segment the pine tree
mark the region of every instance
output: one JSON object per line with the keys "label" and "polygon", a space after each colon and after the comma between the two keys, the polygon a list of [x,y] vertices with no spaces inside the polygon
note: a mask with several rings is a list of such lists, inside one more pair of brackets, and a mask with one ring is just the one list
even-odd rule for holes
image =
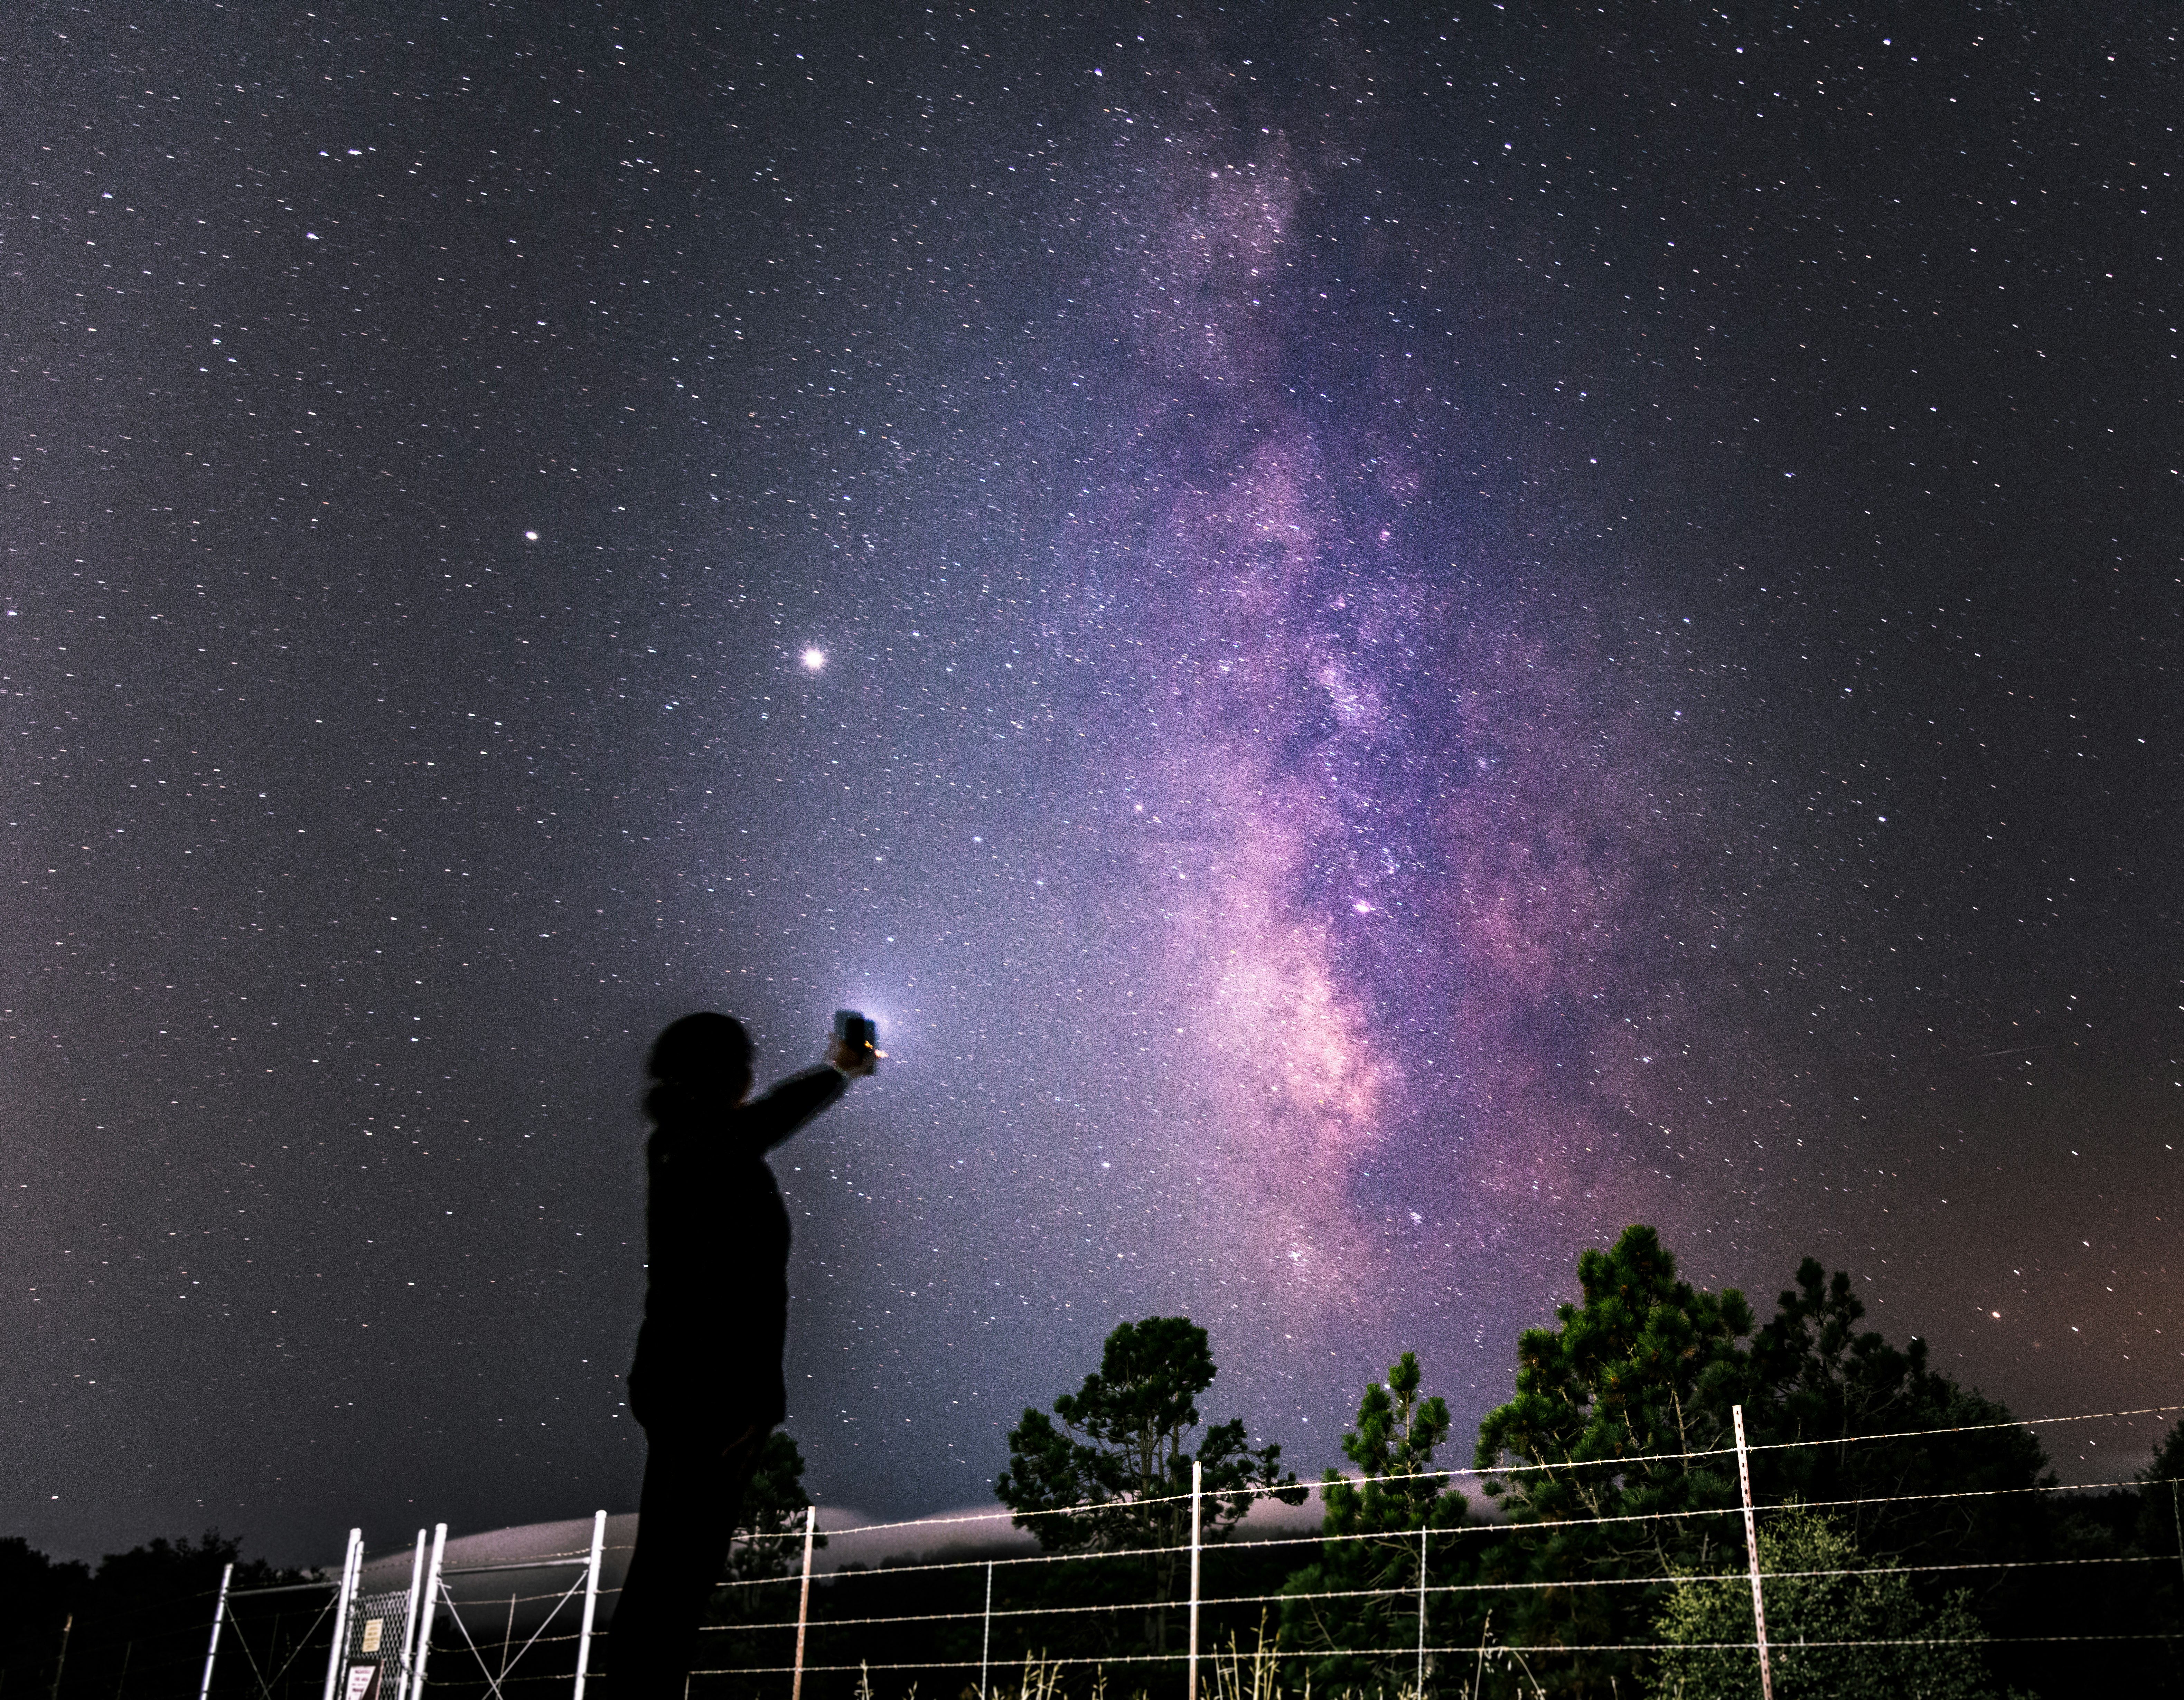
{"label": "pine tree", "polygon": [[[742,1503],[722,1584],[712,1597],[707,1619],[718,1627],[777,1620],[787,1592],[753,1585],[801,1575],[802,1536],[810,1497],[801,1483],[806,1464],[791,1436],[778,1428],[767,1436]],[[816,1534],[814,1547],[824,1548],[827,1537]]]}
{"label": "pine tree", "polygon": [[[1674,1260],[1651,1227],[1631,1226],[1608,1251],[1587,1250],[1580,1258],[1580,1303],[1558,1307],[1555,1327],[1527,1331],[1519,1340],[1516,1397],[1484,1419],[1475,1458],[1512,1525],[1481,1557],[1480,1580],[1511,1586],[1495,1598],[1496,1640],[1527,1648],[1643,1642],[1670,1575],[1721,1571],[1741,1549],[1731,1412],[1744,1406],[1755,1501],[1856,1502],[1842,1534],[1861,1550],[1915,1566],[2020,1564],[2048,1556],[2048,1516],[2036,1488],[2053,1484],[2038,1442],[1999,1404],[1932,1369],[1922,1341],[1900,1350],[1858,1325],[1864,1312],[1848,1277],[1807,1258],[1763,1329],[1736,1289],[1712,1295],[1676,1278]],[[2011,1568],[1982,1579],[1977,1608],[1994,1632],[2042,1608],[2041,1575]],[[1563,1693],[1607,1696],[1628,1688],[1639,1661],[1623,1653],[1570,1653],[1560,1665]]]}
{"label": "pine tree", "polygon": [[1845,1532],[1864,1550],[1916,1564],[2027,1559],[2038,1555],[2044,1516],[2039,1497],[2023,1490],[2053,1477],[2033,1432],[2011,1425],[2007,1408],[1931,1368],[1926,1342],[1914,1336],[1901,1350],[1860,1324],[1866,1312],[1845,1271],[1830,1275],[1809,1256],[1799,1265],[1796,1286],[1780,1293],[1777,1314],[1752,1337],[1746,1399],[1747,1429],[1754,1443],[1834,1442],[1866,1434],[1912,1436],[1853,1445],[1797,1444],[1763,1452],[1752,1460],[1754,1492],[1763,1500],[1865,1501],[1849,1514]]}
{"label": "pine tree", "polygon": [[[1481,1469],[1503,1471],[1485,1485],[1517,1528],[1483,1560],[1483,1579],[1515,1585],[1495,1603],[1499,1638],[1522,1647],[1599,1646],[1641,1639],[1648,1591],[1627,1584],[1682,1568],[1708,1569],[1730,1527],[1715,1513],[1738,1503],[1730,1430],[1730,1408],[1749,1385],[1747,1357],[1737,1343],[1754,1329],[1751,1308],[1735,1288],[1712,1295],[1677,1279],[1674,1260],[1651,1227],[1630,1226],[1609,1251],[1587,1250],[1579,1259],[1581,1303],[1558,1307],[1556,1328],[1527,1330],[1519,1339],[1516,1397],[1484,1419],[1474,1456]],[[1563,1667],[1567,1692],[1609,1694],[1632,1680],[1632,1655],[1574,1653]]]}
{"label": "pine tree", "polygon": [[[1361,1473],[1362,1486],[1330,1469],[1324,1476],[1322,1557],[1290,1579],[1283,1606],[1283,1632],[1293,1647],[1324,1653],[1312,1666],[1311,1683],[1329,1692],[1401,1688],[1418,1681],[1421,1561],[1429,1588],[1454,1581],[1462,1560],[1453,1542],[1432,1538],[1465,1523],[1468,1503],[1435,1465],[1435,1452],[1448,1437],[1451,1417],[1440,1397],[1418,1397],[1423,1377],[1415,1354],[1406,1351],[1383,1382],[1367,1386],[1354,1428],[1343,1436],[1343,1450]],[[1441,1645],[1463,1613],[1445,1596],[1426,1595],[1425,1644]],[[1387,1649],[1360,1657],[1357,1649]]]}
{"label": "pine tree", "polygon": [[1224,1538],[1262,1492],[1298,1504],[1306,1492],[1279,1469],[1279,1444],[1251,1448],[1241,1419],[1207,1427],[1195,1453],[1185,1444],[1202,1419],[1195,1403],[1217,1374],[1205,1330],[1183,1317],[1155,1317],[1119,1326],[1106,1337],[1100,1371],[1087,1376],[1078,1393],[1058,1397],[1053,1407],[1060,1428],[1045,1414],[1028,1408],[1009,1436],[1010,1464],[995,1481],[996,1495],[1047,1551],[1145,1551],[1155,1608],[1147,1619],[1148,1641],[1156,1652],[1165,1651],[1167,1617],[1190,1532],[1191,1464],[1201,1466],[1201,1538],[1210,1542]]}
{"label": "pine tree", "polygon": [[[734,1542],[728,1561],[728,1576],[739,1581],[781,1578],[801,1570],[801,1536],[811,1497],[801,1484],[806,1465],[794,1441],[784,1430],[776,1429],[767,1436],[742,1503]],[[824,1548],[827,1536],[816,1535],[814,1547]]]}

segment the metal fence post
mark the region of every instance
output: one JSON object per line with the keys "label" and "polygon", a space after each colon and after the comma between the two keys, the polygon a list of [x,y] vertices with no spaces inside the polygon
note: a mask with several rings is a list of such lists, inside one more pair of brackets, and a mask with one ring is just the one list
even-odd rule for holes
{"label": "metal fence post", "polygon": [[402,1643],[399,1652],[396,1700],[408,1700],[414,1656],[420,1594],[428,1531],[421,1528],[417,1532],[414,1546],[412,1570],[408,1593]]}
{"label": "metal fence post", "polygon": [[410,1679],[409,1700],[421,1700],[426,1683],[426,1672],[437,1600],[444,1586],[442,1575],[447,1525],[443,1522],[435,1526],[424,1590],[422,1608],[419,1617],[415,1651]]}
{"label": "metal fence post", "polygon": [[1197,1700],[1201,1592],[1202,1463],[1193,1459],[1191,1480],[1191,1536],[1190,1579],[1189,1636],[1186,1700]]}
{"label": "metal fence post", "polygon": [[2172,1507],[2178,1529],[2180,1566],[2184,1566],[2184,1490],[2180,1490],[2179,1481],[2172,1478]]}
{"label": "metal fence post", "polygon": [[588,1559],[585,1599],[577,1647],[577,1666],[572,1700],[584,1700],[590,1648],[595,1619],[599,1581],[607,1516],[604,1508],[596,1510]]}
{"label": "metal fence post", "polygon": [[1418,1581],[1417,1672],[1415,1692],[1419,1697],[1424,1696],[1424,1667],[1426,1638],[1427,1581],[1427,1529],[1422,1525],[1420,1531],[1420,1573]]}
{"label": "metal fence post", "polygon": [[212,1628],[201,1683],[199,1700],[208,1700],[214,1669],[214,1664],[224,1619],[225,1608],[234,1565],[231,1561],[224,1567],[219,1586]]}
{"label": "metal fence post", "polygon": [[816,1504],[808,1505],[803,1549],[802,1575],[791,1700],[800,1700],[804,1664]]}
{"label": "metal fence post", "polygon": [[1757,1545],[1742,1408],[1741,1403],[1732,1407],[1747,1549],[1756,1636],[1762,1683],[1763,1700],[1772,1700],[1771,1670],[1763,1609],[1759,1556]]}
{"label": "metal fence post", "polygon": [[361,1529],[353,1527],[348,1534],[337,1598],[333,1631],[323,1690],[323,1700],[334,1700],[344,1653],[348,1615],[360,1568]]}
{"label": "metal fence post", "polygon": [[53,1683],[49,1693],[49,1700],[58,1700],[69,1642],[72,1632],[73,1615],[71,1611],[65,1616],[58,1647]]}
{"label": "metal fence post", "polygon": [[978,1692],[981,1700],[987,1700],[994,1569],[994,1564],[989,1560],[986,1565],[985,1593],[982,1632],[981,1674]]}

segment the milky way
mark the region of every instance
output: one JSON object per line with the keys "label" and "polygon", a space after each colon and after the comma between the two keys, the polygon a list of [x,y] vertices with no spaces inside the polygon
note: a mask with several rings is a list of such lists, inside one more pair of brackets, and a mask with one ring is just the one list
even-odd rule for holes
{"label": "milky way", "polygon": [[[889,1063],[776,1158],[796,1219],[789,1421],[825,1504],[897,1515],[985,1502],[1017,1414],[1077,1385],[1117,1321],[1182,1311],[1208,1326],[1222,1372],[1206,1404],[1323,1468],[1367,1380],[1411,1348],[1467,1428],[1509,1390],[1515,1336],[1570,1295],[1578,1252],[1652,1221],[1699,1281],[1769,1301],[1808,1253],[1852,1272],[1876,1325],[2030,1415],[2153,1404],[2176,1396],[2169,1216],[2178,1210],[2176,350],[2174,50],[1986,29],[1914,41],[1843,19],[1325,14],[728,18],[671,7],[632,24],[561,8],[92,19],[30,5],[0,38],[0,324],[6,742],[10,1486],[0,1530],[76,1555],[219,1522],[275,1557],[326,1562],[352,1522],[379,1542],[632,1505],[642,1447],[620,1403],[641,1289],[641,1060],[650,1034],[695,1006],[744,1014],[777,1072],[813,1058],[838,1005],[878,1016]],[[2058,1454],[2079,1475],[2151,1443],[2145,1422]]]}
{"label": "milky way", "polygon": [[[1115,263],[1100,324],[1129,354],[1095,381],[1123,402],[1091,485],[1055,549],[1056,568],[1129,585],[1128,611],[1052,635],[1061,650],[1124,631],[1127,658],[1092,715],[1094,795],[1128,803],[1130,872],[1103,915],[1171,1014],[1145,1033],[1186,1089],[1177,1128],[1227,1266],[1323,1336],[1348,1330],[1407,1268],[1435,1268],[1451,1300],[1479,1252],[1576,1198],[1592,1231],[1622,1215],[1674,1208],[1660,1178],[1680,1115],[1671,1062],[1724,1043],[1697,1031],[1719,969],[1689,959],[1721,925],[1672,880],[1674,866],[1721,853],[1689,792],[1671,800],[1675,710],[1646,739],[1646,703],[1602,703],[1596,623],[1511,608],[1505,582],[1521,574],[1444,452],[1470,401],[1460,360],[1440,348],[1429,260],[1409,251],[1363,261],[1317,254],[1341,186],[1318,185],[1284,146],[1190,123],[1189,113],[1108,116],[1168,147],[1153,192],[1115,201]],[[1331,319],[1316,281],[1391,301],[1389,341],[1335,405],[1308,377]]]}

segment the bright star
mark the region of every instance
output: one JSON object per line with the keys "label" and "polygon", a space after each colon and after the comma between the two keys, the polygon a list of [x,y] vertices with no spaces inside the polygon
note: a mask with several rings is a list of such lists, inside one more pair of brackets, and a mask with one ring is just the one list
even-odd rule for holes
{"label": "bright star", "polygon": [[535,530],[526,530],[524,535],[526,541],[535,542],[538,540],[539,535]]}
{"label": "bright star", "polygon": [[823,668],[826,659],[825,653],[816,647],[806,647],[802,653],[800,659],[804,667],[808,670],[816,672]]}

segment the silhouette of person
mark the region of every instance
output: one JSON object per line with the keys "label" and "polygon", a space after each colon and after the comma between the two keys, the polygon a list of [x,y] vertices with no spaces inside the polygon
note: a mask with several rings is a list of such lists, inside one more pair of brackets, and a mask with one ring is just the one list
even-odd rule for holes
{"label": "silhouette of person", "polygon": [[835,1040],[824,1065],[793,1075],[750,1103],[754,1048],[747,1031],[732,1017],[703,1011],[674,1021],[655,1040],[648,1065],[655,1084],[645,1103],[656,1127],[648,1143],[648,1289],[636,1354],[627,1377],[630,1407],[649,1442],[636,1544],[613,1620],[606,1671],[618,1700],[682,1700],[707,1601],[723,1569],[744,1494],[766,1436],[786,1415],[783,1364],[791,1223],[764,1156],[844,1093],[850,1080],[876,1072],[876,1051]]}

